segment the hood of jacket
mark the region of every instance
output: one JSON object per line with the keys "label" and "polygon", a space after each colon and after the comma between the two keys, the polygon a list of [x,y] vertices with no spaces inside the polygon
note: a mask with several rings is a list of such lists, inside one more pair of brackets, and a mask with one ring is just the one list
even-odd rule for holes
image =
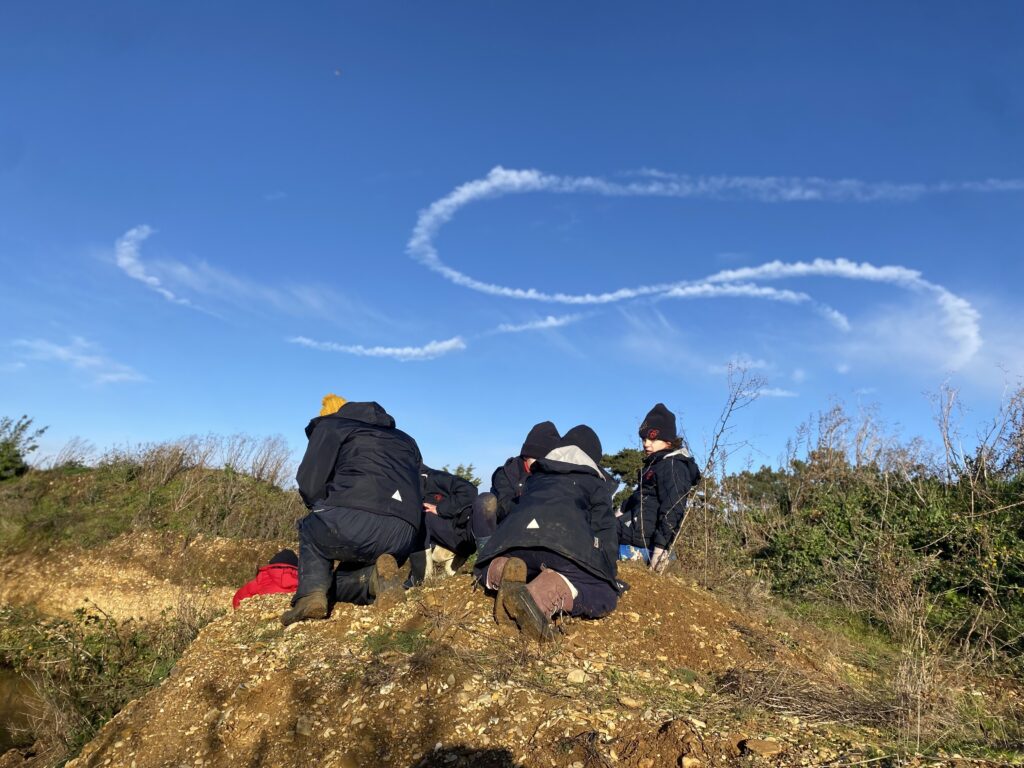
{"label": "hood of jacket", "polygon": [[387,428],[395,428],[394,418],[388,414],[382,406],[375,402],[369,402],[348,402],[332,415],[314,417],[307,426],[305,431],[308,438],[312,433],[317,424],[324,420],[331,419],[348,419],[365,423],[370,425]]}
{"label": "hood of jacket", "polygon": [[567,445],[555,449],[549,452],[541,461],[546,468],[558,471],[558,467],[552,467],[551,463],[557,464],[572,465],[572,469],[567,467],[562,471],[573,471],[579,468],[583,468],[591,470],[601,478],[606,480],[606,475],[596,463],[581,449],[574,445]]}

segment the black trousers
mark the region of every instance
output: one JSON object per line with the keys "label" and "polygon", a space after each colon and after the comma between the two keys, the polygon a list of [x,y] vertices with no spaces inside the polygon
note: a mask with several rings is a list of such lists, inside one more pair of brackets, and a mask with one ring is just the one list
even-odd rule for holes
{"label": "black trousers", "polygon": [[466,557],[476,551],[476,542],[469,524],[457,526],[455,519],[443,518],[433,513],[425,513],[424,518],[428,539],[428,545],[437,544],[451,551]]}
{"label": "black trousers", "polygon": [[377,557],[383,554],[393,554],[400,563],[407,558],[422,533],[402,519],[361,510],[332,507],[317,509],[299,521],[299,583],[293,602],[306,595],[316,592],[327,592],[330,599],[364,605],[372,603],[374,598],[369,594],[369,577]]}
{"label": "black trousers", "polygon": [[[566,577],[578,591],[569,615],[587,618],[598,618],[608,615],[616,608],[619,594],[616,589],[606,581],[581,568],[573,561],[560,554],[541,549],[511,549],[500,554],[501,557],[516,557],[522,559],[527,567],[527,580],[531,581],[538,576],[543,568],[555,571]],[[474,577],[485,587],[488,562],[474,568]]]}

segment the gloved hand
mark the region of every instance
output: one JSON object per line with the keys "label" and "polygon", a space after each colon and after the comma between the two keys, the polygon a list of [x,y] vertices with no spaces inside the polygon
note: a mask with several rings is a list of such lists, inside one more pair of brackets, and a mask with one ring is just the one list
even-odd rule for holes
{"label": "gloved hand", "polygon": [[659,573],[668,563],[669,559],[668,552],[664,549],[657,547],[653,547],[650,563],[650,569]]}

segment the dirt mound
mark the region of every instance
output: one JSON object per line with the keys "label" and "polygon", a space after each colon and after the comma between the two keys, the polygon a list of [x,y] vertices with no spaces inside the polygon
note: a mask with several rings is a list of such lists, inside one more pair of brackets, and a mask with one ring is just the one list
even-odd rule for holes
{"label": "dirt mound", "polygon": [[54,551],[46,555],[18,555],[5,558],[2,563],[3,578],[0,582],[0,603],[31,606],[44,613],[65,616],[82,607],[101,610],[116,619],[139,618],[148,620],[177,611],[184,604],[196,602],[228,608],[235,589],[254,575],[256,565],[264,562],[278,549],[273,543],[200,537],[189,539],[176,535],[134,533],[124,535],[103,546],[85,550],[69,548]]}
{"label": "dirt mound", "polygon": [[829,685],[836,661],[805,645],[793,627],[770,626],[720,603],[713,595],[669,577],[657,577],[629,565],[621,573],[633,585],[613,615],[599,622],[570,621],[561,640],[543,647],[503,633],[490,618],[492,602],[463,574],[410,591],[406,602],[387,609],[338,605],[328,620],[281,627],[277,618],[289,602],[286,596],[257,596],[207,627],[162,685],[118,714],[69,766],[338,766],[625,766],[629,768],[691,767],[765,760],[775,764],[815,764],[837,759],[871,759],[862,738],[824,722],[747,707],[718,684],[738,669],[782,669],[810,684]]}

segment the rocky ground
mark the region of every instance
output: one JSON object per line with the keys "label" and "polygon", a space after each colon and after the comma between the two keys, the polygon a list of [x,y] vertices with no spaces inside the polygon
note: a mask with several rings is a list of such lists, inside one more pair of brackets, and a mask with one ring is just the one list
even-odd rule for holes
{"label": "rocky ground", "polygon": [[181,536],[136,533],[122,536],[103,546],[87,550],[68,548],[52,553],[17,555],[3,559],[0,582],[0,604],[32,606],[43,613],[69,617],[77,608],[98,609],[118,620],[130,618],[149,620],[173,613],[184,607],[193,610],[198,602],[204,606],[230,608],[231,598],[238,586],[255,574],[255,567],[276,550],[273,544],[201,537],[185,541]]}
{"label": "rocky ground", "polygon": [[826,765],[883,764],[889,757],[878,730],[889,715],[885,704],[865,695],[872,672],[850,660],[841,641],[804,629],[783,618],[738,611],[691,584],[626,565],[621,574],[633,584],[612,616],[597,622],[567,621],[563,638],[544,647],[504,633],[491,619],[492,602],[464,573],[411,591],[404,602],[388,608],[338,605],[328,619],[282,628],[277,619],[289,602],[282,596],[260,596],[209,625],[160,687],[119,713],[69,766],[195,767],[206,766],[543,766],[653,768],[740,765]]}

